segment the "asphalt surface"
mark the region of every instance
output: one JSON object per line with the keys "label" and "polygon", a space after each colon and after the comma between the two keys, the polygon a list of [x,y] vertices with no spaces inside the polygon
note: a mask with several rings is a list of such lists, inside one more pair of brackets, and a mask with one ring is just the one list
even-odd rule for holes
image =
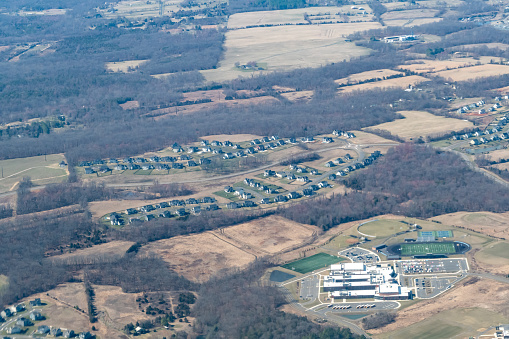
{"label": "asphalt surface", "polygon": [[346,257],[352,261],[352,262],[375,263],[379,261],[380,261],[380,259],[378,255],[371,251],[358,247],[354,247],[352,248],[348,248],[339,252],[339,255]]}

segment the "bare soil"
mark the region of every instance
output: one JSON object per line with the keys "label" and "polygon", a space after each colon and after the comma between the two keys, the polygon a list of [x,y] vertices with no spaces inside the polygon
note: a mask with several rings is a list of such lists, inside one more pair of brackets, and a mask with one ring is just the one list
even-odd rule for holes
{"label": "bare soil", "polygon": [[313,233],[317,232],[318,228],[308,225],[300,224],[278,216],[268,216],[270,217],[255,220],[250,222],[230,227],[224,229],[224,234],[239,243],[243,243],[253,248],[272,254],[294,247],[310,239]]}
{"label": "bare soil", "polygon": [[154,253],[161,256],[161,258],[169,263],[171,268],[188,279],[195,281],[202,282],[206,281],[221,270],[236,267],[244,267],[251,262],[255,260],[255,256],[244,251],[225,241],[220,239],[210,231],[205,233],[187,236],[181,236],[153,242],[143,247],[139,252],[140,255],[145,255],[149,253]]}

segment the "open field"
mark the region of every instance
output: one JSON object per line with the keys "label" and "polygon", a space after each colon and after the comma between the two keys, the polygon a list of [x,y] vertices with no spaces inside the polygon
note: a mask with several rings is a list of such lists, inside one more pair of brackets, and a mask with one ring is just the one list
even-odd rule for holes
{"label": "open field", "polygon": [[[105,9],[98,10],[106,18],[113,18],[122,17],[131,18],[160,17],[160,5],[159,1],[153,0],[124,0],[116,3]],[[163,0],[163,15],[171,15],[171,13],[180,9],[180,3],[184,1],[174,0]],[[113,7],[113,11],[109,9]]]}
{"label": "open field", "polygon": [[95,299],[95,306],[99,312],[105,312],[109,320],[113,321],[118,328],[121,328],[127,324],[142,320],[149,319],[138,307],[136,300],[142,293],[123,293],[121,287],[111,286],[94,285]]}
{"label": "open field", "polygon": [[398,142],[380,137],[380,136],[368,132],[362,131],[353,131],[357,138],[349,139],[350,143],[359,145],[374,144],[394,144],[394,145],[398,144]]}
{"label": "open field", "polygon": [[351,6],[343,6],[341,7],[329,6],[327,7],[311,7],[295,9],[266,11],[259,11],[239,13],[230,16],[228,23],[228,28],[231,29],[241,28],[249,26],[274,25],[293,24],[306,24],[307,22],[304,17],[306,13],[311,21],[317,20],[321,17],[326,16],[335,20],[340,20],[341,16],[337,15],[338,13],[345,14],[358,14],[351,17],[351,20],[360,21],[358,20],[369,21],[372,17],[369,6],[363,6],[368,14],[365,16],[361,15],[358,10],[352,9]]}
{"label": "open field", "polygon": [[509,159],[509,149],[505,148],[507,149],[502,149],[493,151],[488,153],[487,155],[491,161],[497,161],[503,159]]}
{"label": "open field", "polygon": [[412,60],[410,64],[400,65],[398,68],[407,70],[418,73],[423,73],[436,72],[453,69],[476,65],[478,63],[482,63],[487,62],[490,60],[476,59],[469,57],[467,58],[451,58],[447,60],[436,60],[420,59]]}
{"label": "open field", "polygon": [[502,274],[506,275],[509,274],[509,244],[506,242],[500,242],[493,244],[489,244],[474,254],[475,259],[477,264],[478,264],[484,269],[491,273],[498,274]]}
{"label": "open field", "polygon": [[317,269],[324,268],[332,264],[335,264],[345,259],[324,253],[317,253],[315,255],[292,262],[284,265],[281,267],[304,274],[312,271]]}
{"label": "open field", "polygon": [[475,212],[458,212],[454,213],[442,215],[430,218],[430,220],[436,220],[445,224],[464,227],[487,235],[502,238],[509,238],[509,213]]}
{"label": "open field", "polygon": [[345,78],[338,79],[334,81],[337,85],[351,84],[355,84],[363,81],[375,79],[383,79],[384,77],[396,75],[403,74],[402,72],[389,69],[379,69],[375,70],[369,71],[353,74]]}
{"label": "open field", "polygon": [[66,160],[62,154],[52,154],[45,156],[40,156],[24,158],[20,158],[0,161],[0,166],[3,170],[3,178],[0,178],[0,192],[5,192],[14,189],[17,182],[21,180],[23,177],[28,176],[31,178],[35,185],[62,182],[67,177],[67,173],[66,169],[60,168],[59,163]]}
{"label": "open field", "polygon": [[469,44],[457,46],[455,47],[461,47],[465,49],[473,48],[477,48],[479,47],[483,48],[496,49],[506,50],[509,48],[509,44],[499,43],[481,43],[479,44]]}
{"label": "open field", "polygon": [[224,234],[233,240],[238,240],[242,243],[244,243],[253,248],[262,250],[269,253],[273,254],[300,244],[309,239],[318,228],[311,226],[297,223],[281,217],[275,216],[268,216],[270,217],[255,220],[250,222],[230,227],[224,229]]}
{"label": "open field", "polygon": [[492,64],[473,66],[466,69],[461,69],[447,70],[434,73],[446,80],[452,79],[452,81],[463,81],[472,80],[478,78],[503,75],[509,73],[509,66],[506,65]]}
{"label": "open field", "polygon": [[208,280],[212,275],[216,274],[222,269],[226,269],[236,267],[244,267],[251,262],[255,260],[255,256],[244,251],[227,242],[220,239],[211,232],[186,236],[180,236],[153,242],[143,247],[139,252],[141,256],[150,253],[154,253],[161,256],[163,260],[167,261],[174,270],[188,279],[201,282]]}
{"label": "open field", "polygon": [[420,83],[424,82],[429,81],[429,79],[416,75],[412,75],[410,76],[402,77],[398,78],[379,81],[375,82],[371,82],[344,87],[339,89],[338,93],[348,93],[354,91],[370,90],[378,88],[382,89],[391,88],[407,88],[411,85],[414,86]]}
{"label": "open field", "polygon": [[404,339],[409,338],[432,339],[446,339],[456,337],[466,337],[476,334],[489,327],[507,321],[507,318],[502,315],[483,308],[461,308],[463,309],[445,311],[428,319],[405,328],[376,337],[379,338]]}
{"label": "open field", "polygon": [[426,17],[422,18],[404,19],[394,19],[384,20],[384,25],[388,26],[412,27],[430,23],[437,22],[442,20],[442,18]]}
{"label": "open field", "polygon": [[408,20],[422,18],[433,18],[438,11],[433,9],[407,9],[409,10],[390,11],[383,14],[382,18],[384,21],[389,20],[404,19]]}
{"label": "open field", "polygon": [[112,241],[110,242],[86,248],[77,250],[71,253],[50,257],[49,260],[56,262],[87,263],[90,262],[107,262],[116,260],[121,258],[134,243],[129,241]]}
{"label": "open field", "polygon": [[121,72],[126,73],[130,71],[130,69],[134,70],[135,69],[144,63],[148,62],[150,60],[129,60],[131,61],[114,62],[110,62],[106,63],[106,67],[109,71],[116,72]]}
{"label": "open field", "polygon": [[445,133],[452,131],[459,131],[468,128],[473,127],[473,123],[463,120],[438,116],[432,114],[424,111],[400,111],[399,113],[405,117],[404,119],[400,119],[371,127],[375,129],[380,129],[389,131],[391,134],[396,135],[406,140],[411,140],[420,137],[425,137],[431,135]]}
{"label": "open field", "polygon": [[281,96],[293,102],[303,101],[307,102],[307,101],[311,100],[314,94],[314,91],[296,91],[294,92],[282,93]]}
{"label": "open field", "polygon": [[[288,26],[260,27],[228,31],[226,37],[224,58],[217,69],[200,71],[208,81],[222,81],[234,79],[238,77],[248,77],[261,72],[280,70],[288,70],[303,67],[318,67],[325,64],[349,59],[355,57],[370,54],[370,49],[356,46],[353,42],[344,42],[344,37],[357,31],[379,28],[380,24],[376,22],[363,22],[359,23]],[[267,64],[265,71],[245,72],[236,69],[235,63],[245,64],[251,61]]]}
{"label": "open field", "polygon": [[[477,280],[470,277],[457,284],[456,288],[433,299],[419,302],[399,311],[395,322],[380,329],[370,331],[370,333],[377,334],[377,338],[421,338],[405,332],[409,329],[417,334],[422,333],[418,329],[412,330],[414,324],[423,324],[428,318],[431,326],[425,326],[429,332],[433,326],[433,322],[440,320],[451,323],[451,325],[461,327],[466,333],[460,337],[467,337],[475,334],[476,330],[482,327],[487,327],[508,321],[506,317],[509,307],[506,302],[509,295],[509,291],[506,284],[487,279]],[[469,314],[469,316],[462,316],[462,314]],[[436,326],[442,326],[438,322]]]}
{"label": "open field", "polygon": [[422,255],[429,254],[452,254],[456,253],[456,251],[453,243],[405,243],[401,245],[401,255],[404,256]]}
{"label": "open field", "polygon": [[408,229],[408,225],[402,223],[397,220],[386,219],[382,219],[366,223],[359,227],[358,231],[364,234],[379,237],[387,237],[395,233],[404,231]]}

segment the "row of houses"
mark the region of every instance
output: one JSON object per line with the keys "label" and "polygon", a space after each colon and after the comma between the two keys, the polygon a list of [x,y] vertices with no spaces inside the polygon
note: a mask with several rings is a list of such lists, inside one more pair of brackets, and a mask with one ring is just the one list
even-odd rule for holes
{"label": "row of houses", "polygon": [[505,140],[509,139],[509,133],[501,133],[499,134],[492,135],[490,136],[482,137],[478,139],[476,139],[470,140],[470,144],[474,146],[478,145],[485,144],[495,141]]}
{"label": "row of houses", "polygon": [[[131,224],[142,221],[149,221],[153,220],[157,218],[170,218],[174,216],[180,217],[185,216],[191,213],[196,215],[201,213],[203,211],[212,211],[221,209],[217,204],[211,204],[203,208],[200,205],[191,207],[188,211],[182,207],[177,209],[173,212],[168,210],[164,210],[157,214],[144,214],[138,218],[134,217],[129,218],[129,224]],[[123,225],[124,222],[120,214],[113,213],[108,217],[112,225]]]}
{"label": "row of houses", "polygon": [[78,333],[71,329],[60,328],[46,325],[41,325],[35,330],[36,334],[45,335],[49,335],[55,337],[73,338],[86,339],[91,339],[96,337],[87,331]]}
{"label": "row of houses", "polygon": [[350,154],[346,154],[343,158],[340,157],[330,161],[326,162],[324,166],[329,168],[337,166],[345,163],[348,162],[353,159]]}

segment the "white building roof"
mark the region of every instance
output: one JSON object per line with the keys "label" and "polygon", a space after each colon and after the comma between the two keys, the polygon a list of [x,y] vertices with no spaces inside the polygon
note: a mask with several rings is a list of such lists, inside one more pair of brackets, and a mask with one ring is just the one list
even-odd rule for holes
{"label": "white building roof", "polygon": [[344,263],[343,266],[343,270],[348,271],[364,271],[365,269],[365,264],[363,263]]}

